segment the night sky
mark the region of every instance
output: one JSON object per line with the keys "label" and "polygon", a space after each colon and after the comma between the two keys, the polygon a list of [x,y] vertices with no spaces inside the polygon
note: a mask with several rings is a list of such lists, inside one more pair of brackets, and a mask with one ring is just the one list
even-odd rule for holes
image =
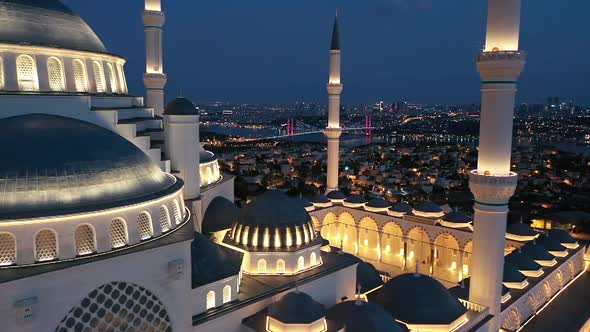
{"label": "night sky", "polygon": [[[328,53],[333,15],[337,7],[340,11],[343,66],[343,103],[367,103],[379,100],[405,100],[428,103],[479,103],[480,85],[475,65],[476,53],[483,47],[487,0],[301,0],[293,1],[257,0],[163,0],[167,19],[164,29],[164,48],[165,70],[168,75],[167,100],[177,96],[180,90],[196,102],[222,101],[272,103],[305,101],[326,103],[327,98],[325,89],[328,73]],[[590,5],[588,0],[523,0],[520,48],[528,53],[528,61],[518,87],[518,101],[545,103],[546,96],[559,96],[564,100],[573,98],[576,102],[590,104],[589,80],[590,72],[590,27],[587,21]],[[143,95],[142,75],[144,70],[144,34],[141,19],[143,0],[63,0],[91,25],[110,51],[127,58],[126,73],[131,94]]]}

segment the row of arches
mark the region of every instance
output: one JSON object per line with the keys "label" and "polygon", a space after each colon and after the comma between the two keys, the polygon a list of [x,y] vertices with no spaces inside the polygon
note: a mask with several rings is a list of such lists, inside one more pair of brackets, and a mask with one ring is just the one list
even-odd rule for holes
{"label": "row of arches", "polygon": [[[216,305],[216,295],[215,291],[211,290],[207,293],[206,298],[206,309],[208,310],[214,308]],[[227,285],[223,287],[222,294],[222,305],[231,301],[231,294],[232,290],[230,285]]]}
{"label": "row of arches", "polygon": [[[71,66],[71,73],[73,80],[73,86],[68,87],[66,76],[66,72],[63,60],[55,56],[51,56],[46,59],[46,68],[49,91],[56,92],[63,92],[68,91],[84,93],[86,92],[107,93],[125,93],[124,72],[121,64],[117,64],[108,62],[103,66],[103,62],[96,60],[91,60],[91,65],[90,69],[94,84],[94,91],[91,91],[89,76],[85,59],[72,59]],[[22,54],[16,57],[16,78],[19,91],[31,92],[40,91],[39,76],[39,70],[35,57],[27,54]],[[0,89],[6,89],[7,78],[5,74],[5,66],[4,59],[0,56]]]}
{"label": "row of arches", "polygon": [[[35,233],[33,247],[35,262],[42,262],[58,259],[60,255],[59,236],[58,232],[50,228],[44,228]],[[98,251],[96,230],[94,226],[88,223],[77,225],[74,231],[74,243],[75,253],[78,257],[92,254]],[[108,229],[108,239],[111,250],[123,247],[130,244],[128,221],[121,217],[116,217],[110,221]],[[17,243],[16,238],[13,234],[6,232],[0,232],[0,266],[12,265],[17,263]],[[159,215],[157,219],[162,233],[169,231],[181,223],[181,209],[177,199],[172,201],[172,215],[167,205],[161,205],[159,209]],[[151,214],[147,211],[142,211],[137,216],[135,221],[140,241],[151,239],[154,235],[154,224]]]}
{"label": "row of arches", "polygon": [[[257,262],[257,273],[264,274],[268,273],[268,265],[266,259],[259,259]],[[286,273],[286,262],[282,259],[278,259],[275,264],[275,274],[282,274]],[[302,271],[306,269],[305,259],[304,256],[299,256],[297,260],[297,272]],[[317,258],[317,254],[314,252],[312,252],[309,257],[309,264],[306,268],[310,268],[318,264]]]}
{"label": "row of arches", "polygon": [[458,241],[452,234],[445,232],[440,233],[433,240],[424,228],[418,225],[413,227],[405,234],[399,224],[394,221],[387,222],[379,229],[376,221],[370,217],[364,217],[357,223],[352,215],[346,212],[337,216],[333,213],[328,213],[323,220],[321,227],[321,233],[324,238],[330,241],[331,245],[342,248],[346,252],[356,255],[366,260],[394,266],[398,268],[413,270],[432,275],[441,279],[456,282],[468,276],[471,259],[472,245],[471,241],[461,248]]}

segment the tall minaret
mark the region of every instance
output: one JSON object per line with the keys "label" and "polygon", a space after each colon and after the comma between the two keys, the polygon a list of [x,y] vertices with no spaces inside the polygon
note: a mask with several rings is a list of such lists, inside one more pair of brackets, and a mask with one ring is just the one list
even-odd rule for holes
{"label": "tall minaret", "polygon": [[470,301],[487,306],[495,317],[490,323],[489,331],[497,332],[500,328],[501,296],[503,273],[505,238],[509,199],[513,195],[517,182],[517,175],[510,171],[513,119],[516,89],[516,82],[525,65],[525,54],[519,50],[520,0],[488,0],[488,18],[485,50],[479,54],[477,62],[478,70],[483,81],[480,123],[479,155],[477,169],[470,172],[470,186],[475,198],[475,205],[472,275],[470,289]]}
{"label": "tall minaret", "polygon": [[338,189],[339,161],[339,142],[342,131],[340,127],[340,97],[343,87],[340,78],[340,41],[338,27],[338,16],[336,15],[334,21],[330,53],[330,66],[329,81],[327,85],[327,89],[329,96],[329,104],[328,108],[329,112],[328,119],[328,123],[324,133],[327,138],[328,144],[327,188],[325,194]]}
{"label": "tall minaret", "polygon": [[165,20],[165,16],[161,9],[161,0],[145,0],[145,10],[143,14],[143,21],[145,29],[146,41],[146,72],[144,76],[144,84],[146,87],[146,106],[153,108],[156,115],[162,115],[164,104],[164,87],[166,84],[167,78],[163,70],[162,47],[162,30]]}

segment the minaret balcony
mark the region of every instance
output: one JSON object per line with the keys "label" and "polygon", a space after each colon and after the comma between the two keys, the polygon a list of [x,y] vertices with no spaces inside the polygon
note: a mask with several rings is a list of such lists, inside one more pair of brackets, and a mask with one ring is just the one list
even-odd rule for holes
{"label": "minaret balcony", "polygon": [[502,206],[507,204],[511,196],[513,195],[517,185],[517,173],[511,172],[507,175],[495,175],[481,174],[476,170],[472,170],[469,175],[469,185],[471,190],[475,197],[477,203],[493,206]]}
{"label": "minaret balcony", "polygon": [[522,61],[526,60],[526,52],[522,51],[483,51],[478,54],[477,62],[487,61],[510,60],[518,60]]}

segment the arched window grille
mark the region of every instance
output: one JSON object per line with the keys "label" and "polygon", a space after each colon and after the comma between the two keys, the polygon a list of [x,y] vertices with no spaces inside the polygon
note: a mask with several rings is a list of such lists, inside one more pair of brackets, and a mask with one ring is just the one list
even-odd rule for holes
{"label": "arched window grille", "polygon": [[167,207],[163,205],[160,208],[159,214],[160,212],[159,220],[162,232],[166,232],[170,230],[171,228],[169,212]]}
{"label": "arched window grille", "polygon": [[0,266],[12,265],[12,264],[16,263],[16,239],[12,234],[8,233],[0,233]]}
{"label": "arched window grille", "polygon": [[210,291],[207,293],[206,300],[206,308],[207,310],[215,307],[215,293],[214,291]]}
{"label": "arched window grille", "polygon": [[259,273],[266,273],[267,271],[267,263],[265,259],[259,259],[257,265],[258,274]]}
{"label": "arched window grille", "polygon": [[111,247],[116,248],[122,247],[128,244],[128,235],[126,223],[122,218],[116,218],[111,221],[109,232],[110,233]]}
{"label": "arched window grille", "polygon": [[4,69],[4,65],[2,57],[0,57],[0,90],[4,90],[5,88]]}
{"label": "arched window grille", "polygon": [[315,252],[312,252],[310,255],[310,266],[315,266],[317,263],[317,257]]}
{"label": "arched window grille", "polygon": [[75,88],[77,92],[87,92],[88,90],[86,69],[84,64],[81,60],[77,59],[76,58],[73,62],[73,72],[75,84]]}
{"label": "arched window grille", "polygon": [[55,259],[58,257],[57,237],[54,231],[47,229],[45,229],[38,232],[35,237],[35,257],[37,261],[47,261]]}
{"label": "arched window grille", "polygon": [[95,80],[96,90],[97,93],[104,93],[106,90],[104,73],[102,65],[97,61],[93,61],[92,66]]}
{"label": "arched window grille", "polygon": [[285,261],[282,259],[278,259],[276,263],[276,272],[279,273],[284,273],[286,272]]}
{"label": "arched window grille", "polygon": [[113,66],[111,63],[108,63],[107,66],[108,70],[108,74],[111,88],[112,93],[118,93],[117,79],[116,76]]}
{"label": "arched window grille", "polygon": [[65,80],[63,66],[61,62],[58,58],[54,57],[50,57],[47,61],[47,65],[49,85],[51,91],[56,91],[58,92],[65,91]]}
{"label": "arched window grille", "polygon": [[231,286],[229,285],[225,285],[223,289],[223,304],[227,303],[231,301]]}
{"label": "arched window grille", "polygon": [[17,71],[17,75],[19,90],[24,91],[39,91],[38,76],[35,61],[31,56],[27,55],[19,55],[16,60]]}
{"label": "arched window grille", "polygon": [[95,233],[93,227],[87,224],[83,224],[78,226],[75,231],[75,244],[77,255],[85,255],[90,254],[96,251],[96,244]]}
{"label": "arched window grille", "polygon": [[177,200],[175,199],[174,198],[172,206],[174,218],[174,224],[176,225],[180,224],[181,220],[181,216],[179,204]]}
{"label": "arched window grille", "polygon": [[298,270],[300,271],[305,269],[305,266],[304,257],[300,256],[298,259]]}
{"label": "arched window grille", "polygon": [[142,211],[138,216],[137,221],[137,225],[139,233],[140,238],[141,240],[145,240],[151,238],[153,235],[153,229],[151,219],[151,217],[149,213],[145,211]]}

